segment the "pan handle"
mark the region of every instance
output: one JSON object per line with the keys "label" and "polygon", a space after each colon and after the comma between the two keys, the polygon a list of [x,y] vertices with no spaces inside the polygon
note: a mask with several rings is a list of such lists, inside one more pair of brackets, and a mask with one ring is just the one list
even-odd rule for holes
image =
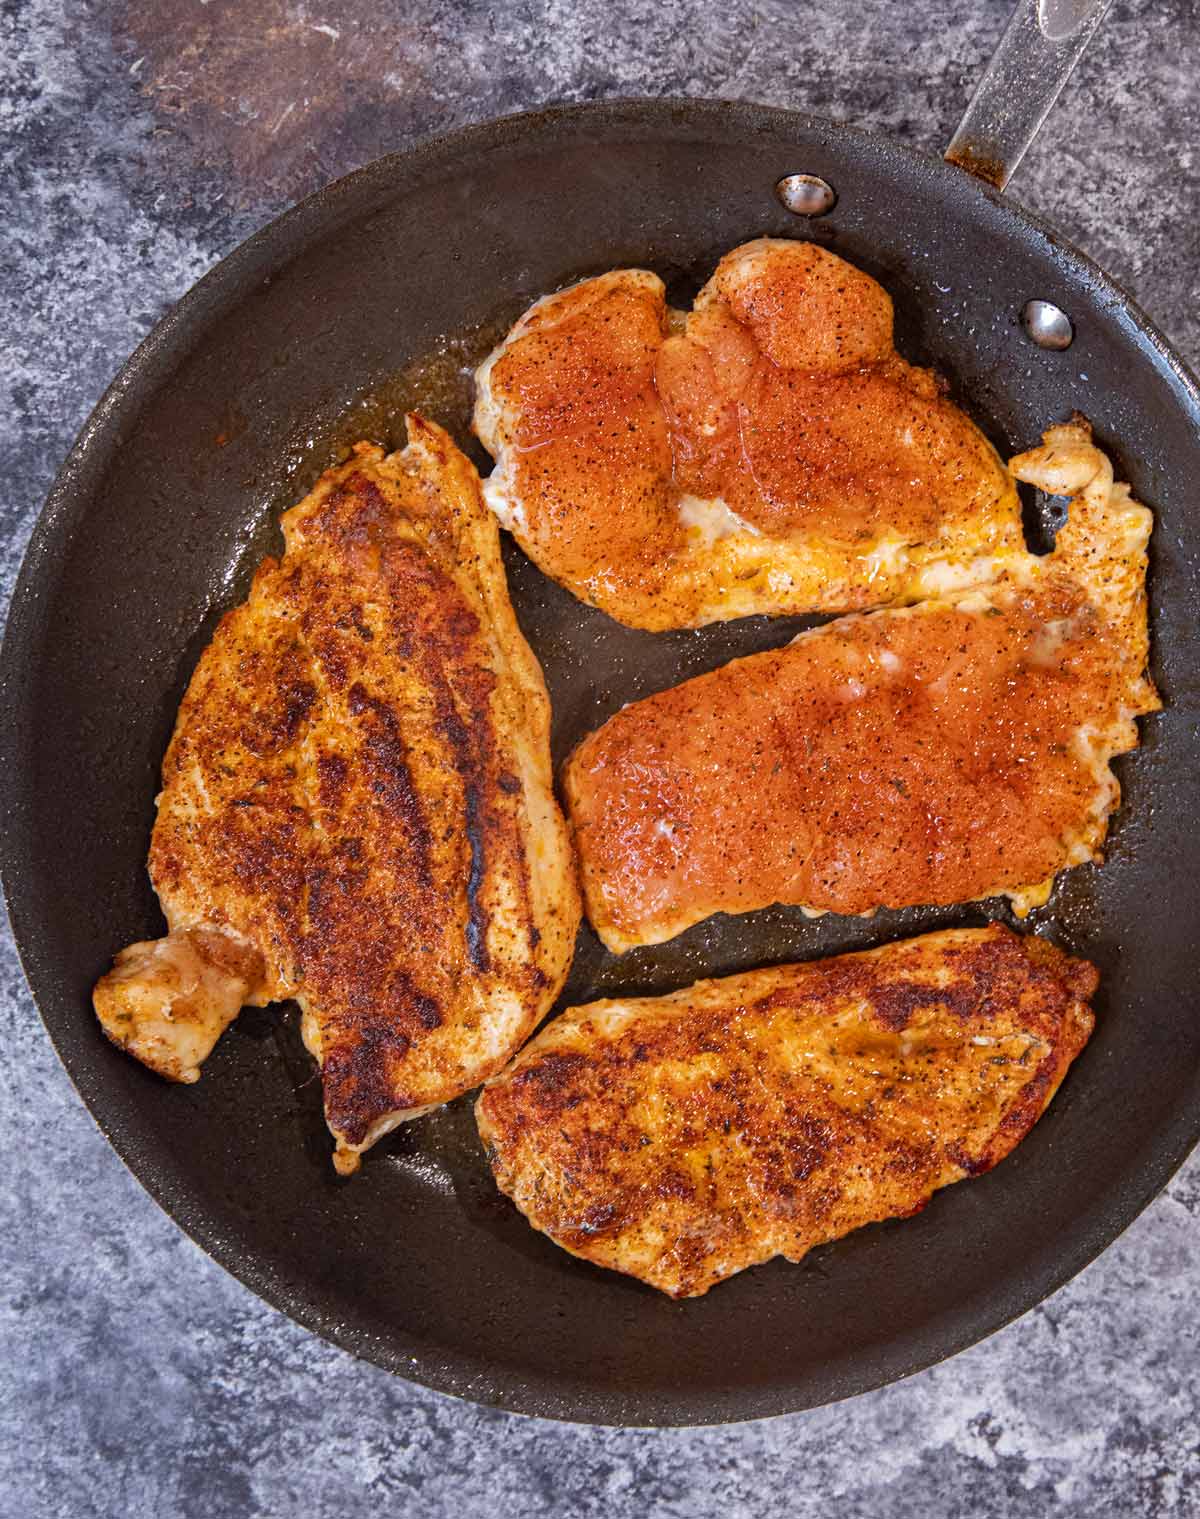
{"label": "pan handle", "polygon": [[1111,4],[1111,0],[1020,0],[945,154],[945,159],[1000,189],[1005,187]]}

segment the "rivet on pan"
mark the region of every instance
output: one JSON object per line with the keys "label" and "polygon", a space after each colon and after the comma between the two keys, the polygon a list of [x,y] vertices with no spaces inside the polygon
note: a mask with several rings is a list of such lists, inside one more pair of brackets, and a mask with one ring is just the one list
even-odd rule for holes
{"label": "rivet on pan", "polygon": [[1073,326],[1067,314],[1058,306],[1048,301],[1034,299],[1027,302],[1021,311],[1021,320],[1024,331],[1031,341],[1042,348],[1061,351],[1069,347],[1074,339]]}
{"label": "rivet on pan", "polygon": [[823,215],[830,211],[836,202],[837,196],[832,186],[819,177],[805,174],[791,174],[779,180],[775,187],[776,196],[787,210],[797,215],[812,217]]}

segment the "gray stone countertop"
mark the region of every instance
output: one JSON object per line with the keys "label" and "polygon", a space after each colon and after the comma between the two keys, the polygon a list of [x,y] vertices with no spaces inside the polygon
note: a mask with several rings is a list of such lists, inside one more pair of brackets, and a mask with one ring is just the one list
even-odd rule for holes
{"label": "gray stone countertop", "polygon": [[[1138,1222],[1080,1277],[1022,1320],[960,1357],[893,1387],[815,1412],[745,1426],[657,1433],[552,1425],[477,1408],[413,1387],[322,1343],[263,1304],[211,1262],[150,1201],[97,1132],[52,1053],[7,938],[0,947],[0,1134],[8,1160],[0,1199],[0,1515],[20,1519],[48,1516],[320,1516],[348,1514],[776,1515],[945,1516],[1200,1514],[1196,1303],[1200,1293],[1200,1159],[1194,1157]],[[223,254],[294,199],[363,161],[434,131],[551,100],[670,92],[764,100],[853,120],[933,151],[942,147],[1005,21],[1010,1],[671,0],[491,5],[468,0],[6,0],[0,9],[0,172],[3,176],[2,566],[8,594],[34,517],[71,440],[119,364],[160,315]],[[1011,188],[1130,288],[1194,365],[1199,359],[1200,13],[1195,0],[1119,0]]]}

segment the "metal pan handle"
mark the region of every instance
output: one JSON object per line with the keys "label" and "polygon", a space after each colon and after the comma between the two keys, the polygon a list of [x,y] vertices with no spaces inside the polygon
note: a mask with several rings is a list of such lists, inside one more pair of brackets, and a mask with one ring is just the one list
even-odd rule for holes
{"label": "metal pan handle", "polygon": [[1005,187],[1111,4],[1111,0],[1019,0],[1008,26],[974,94],[946,152],[945,159],[1000,189]]}

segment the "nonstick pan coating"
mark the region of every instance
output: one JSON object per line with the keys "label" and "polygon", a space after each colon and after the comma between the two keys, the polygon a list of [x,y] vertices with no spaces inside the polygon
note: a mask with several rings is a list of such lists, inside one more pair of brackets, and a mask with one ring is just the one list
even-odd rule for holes
{"label": "nonstick pan coating", "polygon": [[[1097,1254],[1160,1189],[1198,1136],[1200,1025],[1194,1014],[1200,839],[1192,814],[1197,761],[1200,408],[1194,386],[1138,312],[1093,266],[962,172],[838,125],[747,105],[661,102],[589,106],[502,120],[382,161],[314,196],[238,250],[179,305],[127,364],[70,455],[36,531],[14,600],[4,652],[5,876],[16,936],[46,1024],[86,1103],[134,1172],[184,1229],[249,1286],[304,1324],[396,1373],[461,1396],[543,1416],[623,1424],[713,1423],[796,1410],[876,1386],[945,1357],[1027,1309]],[[313,1067],[300,1045],[294,1012],[244,1011],[192,1088],[169,1087],[105,1043],[90,1011],[89,988],[119,946],[162,931],[144,867],[159,765],[184,685],[219,613],[242,597],[255,562],[277,542],[276,516],[360,433],[401,444],[400,406],[416,399],[467,442],[468,366],[534,296],[613,265],[650,265],[686,303],[726,249],[759,234],[811,236],[872,272],[894,296],[901,353],[937,368],[1003,453],[1033,445],[1044,426],[1080,409],[1158,520],[1152,548],[1154,667],[1168,706],[1142,726],[1144,749],[1117,763],[1126,797],[1104,869],[1077,869],[1028,925],[1101,966],[1097,1032],[1043,1122],[995,1173],[941,1193],[919,1218],[866,1229],[794,1266],[775,1261],[686,1304],[571,1259],[529,1228],[490,1182],[465,1099],[392,1135],[348,1184],[334,1178]],[[550,681],[556,758],[624,702],[793,634],[796,618],[655,636],[623,629],[549,582],[506,544],[514,604]],[[612,958],[585,928],[565,1000],[675,987],[699,976],[859,947],[1003,912],[992,905],[810,921],[785,909],[708,922],[670,944]],[[840,197],[829,217],[800,223],[773,199],[775,180],[792,171],[824,175]],[[1017,313],[1035,295],[1063,305],[1078,333],[1068,352],[1045,353],[1022,336]],[[50,1135],[38,1138],[39,1164],[54,1164]],[[1030,527],[1045,537],[1039,502],[1029,500]]]}

